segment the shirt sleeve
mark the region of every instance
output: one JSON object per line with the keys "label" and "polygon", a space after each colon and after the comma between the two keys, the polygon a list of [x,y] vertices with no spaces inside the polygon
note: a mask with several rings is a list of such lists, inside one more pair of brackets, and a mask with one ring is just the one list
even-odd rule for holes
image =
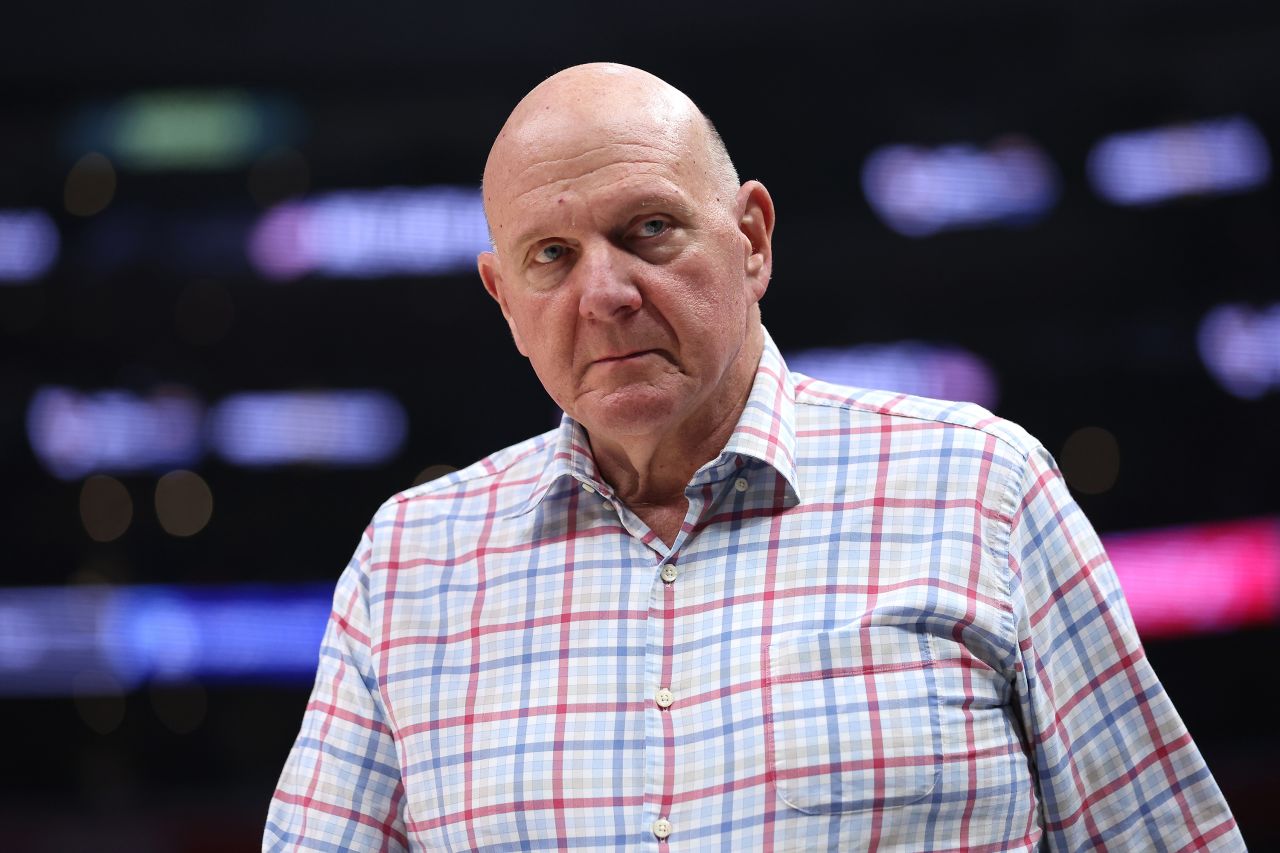
{"label": "shirt sleeve", "polygon": [[398,851],[408,849],[403,817],[404,798],[395,743],[377,685],[369,642],[370,624],[367,589],[368,565],[372,548],[371,532],[366,531],[358,550],[337,584],[333,607],[321,645],[317,677],[307,705],[301,729],[285,765],[269,809],[262,850],[327,850]]}
{"label": "shirt sleeve", "polygon": [[1020,664],[1014,678],[1017,698],[1038,782],[1046,841],[1051,850],[1244,850],[1244,844],[1226,802],[1198,750],[1146,658],[1116,576],[1099,539],[1071,497],[1049,454],[1039,447],[1027,457],[1020,494],[1014,496],[1008,557]]}

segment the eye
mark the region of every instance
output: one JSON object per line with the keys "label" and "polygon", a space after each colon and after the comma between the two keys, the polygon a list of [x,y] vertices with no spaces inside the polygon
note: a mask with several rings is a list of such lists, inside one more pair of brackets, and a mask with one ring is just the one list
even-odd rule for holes
{"label": "eye", "polygon": [[534,262],[540,264],[546,264],[551,263],[563,257],[567,250],[564,245],[552,243],[541,248],[534,256]]}
{"label": "eye", "polygon": [[652,237],[657,236],[666,231],[670,227],[668,221],[661,219],[650,219],[642,222],[639,227],[639,236],[644,237]]}

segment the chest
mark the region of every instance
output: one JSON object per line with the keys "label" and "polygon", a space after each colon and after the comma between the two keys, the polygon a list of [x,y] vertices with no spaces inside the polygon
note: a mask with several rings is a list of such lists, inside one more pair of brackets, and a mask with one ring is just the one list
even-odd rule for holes
{"label": "chest", "polygon": [[[942,704],[992,709],[991,724],[1001,729],[1004,680],[994,660],[1001,652],[956,641],[964,625],[981,624],[983,636],[999,636],[1004,613],[984,593],[987,554],[966,535],[898,536],[870,508],[841,516],[800,512],[712,520],[672,556],[663,557],[604,516],[577,519],[572,536],[558,531],[529,538],[533,546],[511,546],[501,533],[444,549],[451,559],[382,575],[373,602],[379,684],[397,737],[412,826],[426,837],[454,834],[457,847],[528,842],[531,838],[609,837],[623,847],[646,837],[647,819],[686,811],[684,826],[728,796],[735,810],[755,801],[757,813],[797,817],[809,806],[844,812],[886,795],[907,802],[932,786],[945,746],[936,709]],[[888,785],[867,770],[887,763],[904,767]],[[842,757],[858,760],[838,771]]]}

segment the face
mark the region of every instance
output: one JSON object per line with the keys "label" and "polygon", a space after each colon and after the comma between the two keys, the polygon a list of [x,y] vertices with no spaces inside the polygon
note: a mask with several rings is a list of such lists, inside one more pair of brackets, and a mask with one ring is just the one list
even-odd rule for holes
{"label": "face", "polygon": [[540,151],[539,156],[516,164],[485,187],[497,253],[482,254],[478,264],[487,289],[498,300],[517,344],[558,406],[585,425],[594,440],[663,433],[675,428],[710,429],[726,410],[735,417],[750,389],[759,352],[752,344],[758,321],[754,306],[766,289],[770,270],[771,201],[762,185],[749,181],[731,197],[711,179],[699,126],[648,133],[630,126],[612,130],[559,128],[555,137],[524,148]]}

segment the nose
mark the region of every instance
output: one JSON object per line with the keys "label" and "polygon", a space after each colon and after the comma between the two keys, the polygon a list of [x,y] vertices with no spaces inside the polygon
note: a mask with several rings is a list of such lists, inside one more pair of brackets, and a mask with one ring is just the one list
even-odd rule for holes
{"label": "nose", "polygon": [[619,247],[608,244],[598,244],[583,250],[572,272],[580,292],[579,312],[584,318],[598,320],[617,320],[636,312],[641,306],[643,298],[632,276],[635,260]]}

